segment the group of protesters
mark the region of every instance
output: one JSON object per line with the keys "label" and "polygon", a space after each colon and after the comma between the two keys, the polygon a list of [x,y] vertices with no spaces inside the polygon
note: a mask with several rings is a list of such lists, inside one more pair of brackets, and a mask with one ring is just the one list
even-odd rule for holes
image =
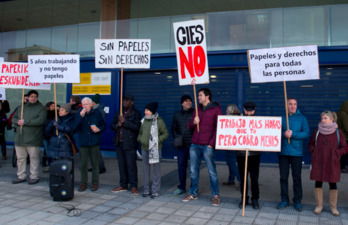
{"label": "group of protesters", "polygon": [[[54,115],[55,111],[54,102],[46,103],[46,109],[38,100],[38,91],[32,90],[27,93],[28,102],[22,106],[17,107],[12,119],[12,124],[16,127],[15,144],[18,172],[13,184],[27,182],[26,165],[28,154],[30,161],[30,175],[29,184],[35,184],[39,182],[40,147],[44,143],[48,165],[59,158],[73,157],[73,145],[79,149],[81,181],[78,191],[85,191],[88,186],[88,160],[91,160],[92,183],[91,192],[99,189],[99,174],[106,171],[99,147],[101,143],[101,133],[106,129],[104,106],[100,101],[100,95],[96,94],[92,98],[86,97],[81,100],[79,96],[72,96],[69,103],[65,104],[59,108],[57,120]],[[161,185],[161,172],[160,167],[162,144],[169,136],[166,124],[157,112],[158,102],[151,102],[144,107],[144,118],[134,106],[134,96],[125,94],[122,101],[122,110],[116,113],[111,123],[111,128],[115,134],[113,139],[116,149],[120,180],[119,185],[110,191],[116,193],[130,190],[132,195],[138,195],[137,151],[140,142],[141,148],[143,176],[143,197],[158,198]],[[172,194],[176,196],[186,193],[182,201],[186,202],[197,199],[199,195],[199,168],[203,157],[209,171],[212,206],[219,206],[220,202],[219,184],[215,162],[215,146],[217,123],[217,117],[223,114],[220,105],[212,100],[213,94],[208,88],[201,88],[198,93],[198,100],[199,104],[196,111],[192,107],[192,98],[188,95],[183,95],[180,100],[182,108],[174,114],[171,126],[171,130],[174,140],[174,145],[177,149],[177,157],[179,184]],[[320,114],[320,121],[309,142],[309,150],[311,154],[311,170],[310,179],[315,181],[314,188],[316,207],[313,213],[320,214],[323,207],[323,182],[329,183],[330,208],[333,215],[338,216],[337,203],[338,193],[336,184],[340,181],[341,167],[340,160],[342,156],[348,153],[347,143],[348,137],[348,101],[344,101],[338,114],[338,119],[335,112],[325,111]],[[298,211],[302,211],[302,183],[301,178],[303,147],[304,141],[310,137],[310,130],[306,117],[298,110],[296,98],[287,99],[288,123],[285,114],[282,119],[282,140],[279,162],[281,201],[276,207],[281,210],[290,205],[288,182],[290,169],[292,174],[293,182],[293,207]],[[259,209],[259,172],[261,151],[248,151],[248,165],[245,170],[245,151],[225,151],[226,161],[229,168],[229,178],[223,185],[233,185],[239,188],[242,197],[238,207],[243,208],[243,186],[246,181],[245,205],[249,205],[248,180],[244,180],[245,171],[250,174],[251,188],[251,205],[254,210]],[[226,115],[254,116],[256,111],[256,104],[252,102],[246,102],[243,106],[243,114],[233,103],[226,108]],[[190,170],[190,187],[187,193],[187,171],[188,165]],[[236,185],[235,178],[241,185]],[[0,114],[6,107],[2,106]]]}

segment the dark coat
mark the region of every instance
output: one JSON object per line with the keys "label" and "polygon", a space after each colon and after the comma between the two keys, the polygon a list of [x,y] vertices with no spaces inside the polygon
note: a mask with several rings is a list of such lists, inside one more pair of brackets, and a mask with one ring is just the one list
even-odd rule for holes
{"label": "dark coat", "polygon": [[179,136],[183,136],[183,143],[184,145],[180,147],[186,147],[186,148],[190,147],[192,139],[193,130],[190,126],[190,121],[192,117],[194,110],[195,109],[191,108],[187,110],[181,109],[182,110],[176,112],[174,115],[172,122],[171,131],[174,138],[174,139],[178,137]]}
{"label": "dark coat", "polygon": [[5,135],[5,129],[8,123],[8,119],[5,113],[1,111],[0,112],[0,135]]}
{"label": "dark coat", "polygon": [[[141,113],[133,107],[129,112],[128,112],[122,127],[123,129],[123,146],[122,146],[124,150],[134,150],[138,148],[138,145],[137,138],[141,124]],[[114,132],[115,134],[113,140],[115,146],[119,146],[119,133],[121,129],[122,128],[118,126],[120,112],[116,113],[111,124],[111,128]]]}
{"label": "dark coat", "polygon": [[311,154],[311,159],[312,167],[310,177],[311,180],[320,181],[325,182],[336,183],[340,181],[340,176],[341,172],[340,165],[340,157],[345,154],[347,154],[347,144],[343,132],[339,130],[339,136],[340,144],[338,147],[338,139],[336,131],[332,134],[326,135],[319,133],[315,144],[317,130],[315,130],[312,135],[311,139],[309,143],[309,150]]}
{"label": "dark coat", "polygon": [[198,114],[200,119],[199,128],[199,133],[197,130],[197,125],[193,124],[193,121],[196,115],[196,113],[194,110],[190,123],[190,127],[195,129],[194,130],[192,138],[192,143],[200,145],[209,145],[215,148],[216,135],[217,123],[217,119],[218,115],[222,115],[222,112],[219,104],[214,102],[210,102],[204,109],[202,105],[199,105],[198,110]]}
{"label": "dark coat", "polygon": [[67,115],[62,117],[58,117],[58,124],[57,128],[58,132],[58,136],[56,133],[56,129],[53,125],[55,121],[56,120],[52,120],[48,125],[45,130],[45,135],[46,137],[50,137],[49,140],[47,152],[47,156],[50,157],[54,158],[61,157],[71,157],[73,154],[71,145],[66,135],[72,136],[73,129],[73,125],[74,117],[70,114]]}
{"label": "dark coat", "polygon": [[[75,117],[75,121],[74,130],[78,133],[79,137],[79,146],[82,147],[87,147],[96,146],[100,145],[101,141],[101,134],[105,129],[106,125],[104,120],[99,110],[95,110],[91,108],[90,112],[85,114],[84,117],[81,117],[80,112],[76,113]],[[96,125],[100,130],[99,132],[95,133],[91,130],[91,125]]]}
{"label": "dark coat", "polygon": [[342,131],[344,135],[346,140],[348,140],[348,101],[344,101],[342,104],[340,109],[337,113],[337,120],[338,128]]}

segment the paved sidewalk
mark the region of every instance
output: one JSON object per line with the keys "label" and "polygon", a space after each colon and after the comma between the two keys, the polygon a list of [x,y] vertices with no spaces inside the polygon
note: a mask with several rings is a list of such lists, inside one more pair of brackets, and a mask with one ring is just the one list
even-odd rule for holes
{"label": "paved sidewalk", "polygon": [[160,195],[158,199],[145,198],[141,197],[142,185],[141,161],[138,161],[139,181],[139,196],[133,197],[129,191],[116,194],[109,191],[117,186],[118,180],[117,162],[115,158],[105,158],[107,173],[100,175],[100,189],[96,192],[92,192],[88,189],[84,192],[77,192],[80,178],[78,167],[78,158],[76,158],[75,171],[75,195],[74,200],[62,203],[66,207],[72,205],[81,211],[81,216],[67,216],[67,210],[62,207],[50,197],[48,186],[48,174],[41,174],[41,181],[35,185],[30,185],[26,183],[14,184],[10,183],[16,176],[16,168],[12,168],[10,160],[2,161],[0,171],[0,224],[94,224],[137,224],[141,225],[170,224],[263,224],[279,224],[283,225],[294,224],[312,225],[317,224],[332,224],[337,225],[348,224],[348,190],[343,190],[348,188],[347,174],[342,175],[342,181],[338,184],[339,194],[339,210],[341,215],[337,217],[332,216],[329,210],[327,188],[324,192],[325,204],[323,212],[318,216],[313,213],[314,205],[314,199],[313,190],[314,182],[308,180],[309,168],[303,168],[304,204],[304,212],[296,212],[292,206],[280,211],[275,208],[279,200],[279,173],[276,165],[262,165],[260,172],[260,210],[254,210],[247,205],[244,218],[242,214],[242,210],[237,207],[241,197],[239,191],[232,187],[228,187],[221,185],[227,178],[227,167],[225,163],[217,163],[217,169],[219,176],[221,203],[219,207],[212,206],[210,197],[209,178],[207,170],[203,162],[200,176],[200,194],[199,199],[185,203],[180,200],[185,196],[172,196],[172,191],[176,190],[177,179],[176,161],[164,160],[161,167],[162,171],[162,183]]}

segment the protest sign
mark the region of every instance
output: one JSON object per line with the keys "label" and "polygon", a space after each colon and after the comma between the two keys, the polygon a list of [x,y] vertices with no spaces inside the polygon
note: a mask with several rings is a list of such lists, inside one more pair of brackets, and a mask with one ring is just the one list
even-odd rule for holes
{"label": "protest sign", "polygon": [[5,63],[0,63],[0,88],[25,89],[33,89],[50,90],[51,88],[51,84],[49,83],[43,83],[33,82],[29,81],[28,63],[15,63],[3,62]]}
{"label": "protest sign", "polygon": [[0,62],[4,62],[4,57],[0,57]]}
{"label": "protest sign", "polygon": [[251,78],[251,83],[277,82],[282,81],[289,81],[308,80],[319,79],[319,72],[318,51],[316,45],[310,45],[306,46],[300,46],[276,48],[248,50],[248,58],[249,70]]}
{"label": "protest sign", "polygon": [[174,35],[176,50],[178,71],[179,85],[202,84],[209,83],[209,78],[208,63],[205,30],[204,20],[194,20],[182,22],[173,23]]}
{"label": "protest sign", "polygon": [[80,62],[79,55],[29,55],[28,58],[29,67],[28,69],[30,76],[30,81],[33,82],[64,83],[79,83],[80,73]]}
{"label": "protest sign", "polygon": [[5,88],[0,88],[0,100],[6,100],[6,95]]}
{"label": "protest sign", "polygon": [[150,68],[151,39],[95,39],[95,67],[98,68]]}
{"label": "protest sign", "polygon": [[254,116],[250,117],[244,116],[218,116],[217,130],[216,141],[215,149],[232,150],[241,150],[264,151],[279,152],[281,147],[281,117],[266,117]]}

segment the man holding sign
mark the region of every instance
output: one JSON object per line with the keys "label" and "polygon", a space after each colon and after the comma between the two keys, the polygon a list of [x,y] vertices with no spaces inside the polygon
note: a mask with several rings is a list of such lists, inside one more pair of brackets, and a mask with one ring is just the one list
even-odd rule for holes
{"label": "man holding sign", "polygon": [[281,152],[279,156],[280,181],[281,189],[281,202],[277,205],[277,209],[283,209],[289,206],[288,185],[289,169],[291,164],[292,175],[293,179],[293,185],[294,199],[293,197],[294,208],[298,211],[302,211],[302,206],[301,202],[302,198],[302,190],[301,171],[302,167],[303,145],[303,141],[309,137],[310,133],[309,126],[307,120],[300,112],[297,108],[297,100],[293,98],[287,99],[287,104],[289,116],[289,129],[287,129],[286,117],[283,115],[282,122],[282,131],[283,135]]}
{"label": "man holding sign", "polygon": [[[199,99],[198,116],[195,111],[190,122],[190,127],[194,129],[190,151],[191,185],[189,194],[181,200],[185,202],[198,199],[199,173],[199,168],[202,155],[203,155],[207,165],[210,178],[210,186],[212,190],[212,206],[219,206],[220,202],[218,180],[214,158],[215,158],[215,149],[214,149],[216,138],[217,119],[218,115],[223,115],[219,104],[215,102],[212,102],[212,92],[207,88],[202,88],[199,91],[198,101]],[[200,128],[199,133],[197,129],[198,123]]]}

